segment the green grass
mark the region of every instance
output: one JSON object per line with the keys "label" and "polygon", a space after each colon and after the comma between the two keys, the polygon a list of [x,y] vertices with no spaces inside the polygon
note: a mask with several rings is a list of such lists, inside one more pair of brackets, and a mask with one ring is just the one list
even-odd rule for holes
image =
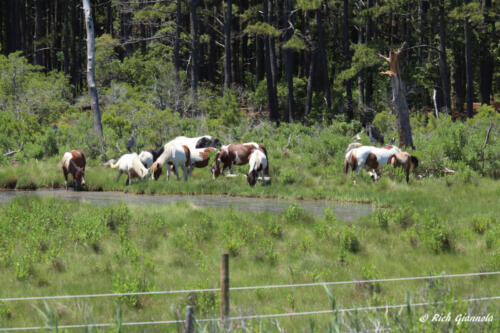
{"label": "green grass", "polygon": [[[448,188],[422,182],[419,186],[409,187],[393,183],[396,192],[383,191],[383,202],[391,204],[391,208],[352,223],[341,221],[328,212],[321,219],[308,216],[296,204],[280,215],[265,213],[245,213],[230,209],[196,209],[187,202],[162,207],[152,206],[145,207],[118,205],[103,207],[48,198],[21,197],[0,208],[0,294],[4,297],[121,292],[147,290],[210,288],[218,286],[220,253],[230,252],[231,286],[240,286],[414,276],[431,274],[491,271],[500,270],[500,230],[498,226],[499,207],[495,203],[499,188],[472,185]],[[59,325],[86,322],[112,322],[120,301],[124,322],[181,318],[186,305],[195,304],[197,318],[218,316],[218,293],[204,293],[199,295],[170,295],[47,301],[48,311],[42,302],[12,302],[0,304],[0,327],[39,326],[45,321],[33,307],[56,314]],[[330,287],[338,308],[386,304],[405,304],[407,291],[414,302],[497,295],[499,277],[463,278],[434,282],[418,281]],[[332,306],[324,287],[231,292],[231,310],[233,315],[264,314],[328,309]],[[322,331],[333,321],[330,315],[281,319],[279,326],[288,330],[310,327],[312,318],[316,329]],[[395,309],[386,322],[397,331],[441,329],[446,326],[423,326],[417,322],[411,324],[405,309],[400,315]],[[499,302],[470,305],[475,313],[492,312],[498,327]],[[248,329],[277,331],[277,325],[271,321],[246,323]],[[464,305],[442,305],[425,311],[451,311],[457,314],[465,311]],[[361,328],[373,328],[369,322],[378,315],[359,313]],[[342,331],[348,329],[341,323],[355,324],[356,318],[346,315],[340,318]],[[424,309],[414,308],[415,316],[424,313]],[[468,331],[472,327],[463,325],[458,330]],[[486,221],[477,232],[478,220]]]}

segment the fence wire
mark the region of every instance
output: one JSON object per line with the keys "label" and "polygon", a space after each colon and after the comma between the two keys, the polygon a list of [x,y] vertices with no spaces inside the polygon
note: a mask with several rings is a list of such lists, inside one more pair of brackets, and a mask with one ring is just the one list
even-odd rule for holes
{"label": "fence wire", "polygon": [[[396,305],[390,305],[372,306],[352,308],[311,311],[305,312],[299,312],[272,314],[262,314],[241,316],[229,317],[225,319],[228,321],[250,320],[257,319],[264,319],[286,317],[305,316],[323,314],[344,313],[362,311],[372,311],[404,308],[408,306],[408,304],[398,304]],[[79,324],[71,325],[49,326],[27,327],[5,328],[0,328],[0,331],[21,331],[49,329],[63,329],[99,327],[112,327],[117,325],[114,323],[102,323],[100,324]],[[466,302],[492,301],[500,299],[500,295],[496,296],[475,298],[471,298],[463,300],[458,300],[431,302],[425,302],[409,304],[409,306],[414,307],[451,303]],[[153,325],[176,324],[183,324],[185,320],[169,320],[165,321],[155,321],[129,322],[121,323],[120,326],[136,326]],[[195,319],[195,321],[199,323],[208,322],[216,322],[220,321],[220,318],[206,318],[202,319]]]}
{"label": "fence wire", "polygon": [[[451,274],[413,277],[391,278],[364,280],[337,281],[309,283],[287,284],[252,286],[232,287],[228,289],[231,291],[251,290],[262,289],[288,288],[305,287],[311,287],[327,285],[340,285],[353,284],[372,283],[393,282],[400,281],[423,280],[446,278],[453,278],[478,276],[499,275],[500,271],[494,272],[481,272],[473,273]],[[40,300],[62,299],[81,298],[111,297],[122,296],[160,295],[171,294],[199,293],[204,292],[217,292],[221,290],[218,288],[209,288],[205,289],[171,290],[144,292],[111,293],[95,294],[71,295],[47,296],[1,298],[0,297],[0,302],[17,301]]]}

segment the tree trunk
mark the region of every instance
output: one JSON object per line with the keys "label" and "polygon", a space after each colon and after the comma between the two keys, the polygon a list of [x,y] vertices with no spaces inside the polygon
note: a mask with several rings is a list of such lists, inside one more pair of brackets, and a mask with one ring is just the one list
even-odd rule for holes
{"label": "tree trunk", "polygon": [[[274,83],[273,67],[272,62],[274,59],[273,43],[271,41],[271,37],[266,35],[264,39],[265,53],[264,51],[265,57],[266,76],[268,96],[269,106],[269,112],[270,120],[278,125],[279,125],[280,119],[279,121],[278,104],[276,90]],[[264,16],[264,20],[270,24],[273,23],[269,16],[273,14],[268,12],[268,9],[272,8],[272,2],[270,5],[271,0],[263,0]]]}
{"label": "tree trunk", "polygon": [[265,75],[265,51],[264,43],[266,39],[261,36],[256,36],[256,48],[255,52],[256,62],[255,64],[256,78],[257,83],[263,80]]}
{"label": "tree trunk", "polygon": [[232,0],[226,0],[226,9],[224,27],[224,50],[225,54],[224,59],[224,85],[226,89],[230,88],[232,83],[231,62],[231,32],[232,10]]}
{"label": "tree trunk", "polygon": [[[466,114],[468,118],[473,118],[473,89],[472,82],[473,84],[472,73],[472,69],[471,46],[471,29],[469,19],[470,18],[466,17],[464,19],[465,49],[465,65],[466,71],[467,93],[467,107]],[[467,0],[466,3],[470,3]]]}
{"label": "tree trunk", "polygon": [[34,41],[33,45],[34,57],[34,63],[37,65],[42,65],[43,62],[42,55],[41,51],[39,51],[40,47],[41,32],[42,28],[41,7],[40,9],[41,4],[41,0],[35,0],[35,18]]}
{"label": "tree trunk", "polygon": [[[372,104],[373,88],[373,74],[371,69],[367,69],[365,72],[365,105],[371,109]],[[372,21],[371,16],[368,16],[366,26],[366,37],[365,43],[368,47],[372,38]],[[372,8],[372,0],[367,0],[367,8]]]}
{"label": "tree trunk", "polygon": [[[343,29],[344,44],[345,66],[346,69],[350,68],[351,64],[350,45],[349,23],[349,19],[348,14],[349,14],[348,5],[348,0],[344,0],[344,7],[343,12],[344,16]],[[353,111],[352,92],[352,81],[348,79],[345,83],[346,87],[346,110],[347,118],[351,121],[354,117]]]}
{"label": "tree trunk", "polygon": [[[480,68],[480,82],[481,104],[490,104],[490,96],[492,92],[492,83],[495,63],[493,54],[491,50],[492,41],[494,41],[495,25],[495,20],[490,18],[488,15],[484,15],[485,27],[485,31],[481,35]],[[485,0],[484,5],[483,12],[487,13],[491,8],[491,0]]]}
{"label": "tree trunk", "polygon": [[393,96],[392,101],[392,105],[396,118],[399,140],[399,145],[402,147],[414,147],[412,139],[409,115],[409,110],[406,99],[406,90],[403,82],[401,76],[399,62],[399,56],[402,50],[403,46],[395,51],[390,49],[389,58],[379,54],[380,57],[386,61],[389,65],[390,70],[382,73],[383,74],[390,76]]}
{"label": "tree trunk", "polygon": [[101,152],[104,152],[104,140],[99,107],[98,95],[95,80],[95,50],[94,27],[89,0],[83,0],[83,7],[85,18],[87,38],[87,80],[91,103],[91,109],[93,113],[94,125],[94,130],[100,139],[101,145]]}
{"label": "tree trunk", "polygon": [[191,30],[191,84],[192,94],[195,99],[197,99],[197,91],[199,75],[199,62],[198,58],[199,54],[198,45],[198,25],[197,8],[200,0],[191,0],[190,20]]}
{"label": "tree trunk", "polygon": [[309,54],[310,59],[309,64],[308,76],[306,96],[305,107],[305,114],[306,118],[309,115],[312,108],[313,81],[315,68],[316,58],[316,52],[315,47],[316,46],[312,45]]}
{"label": "tree trunk", "polygon": [[[328,68],[326,52],[325,44],[324,35],[321,7],[316,10],[316,17],[318,33],[318,53],[320,57],[320,61],[322,82],[322,87],[324,91],[325,95],[325,103],[328,111],[332,110],[331,109],[331,92],[330,83],[328,75]],[[323,122],[325,117],[323,113]]]}
{"label": "tree trunk", "polygon": [[[63,45],[63,53],[64,57],[63,62],[63,67],[65,75],[69,75],[70,73],[70,61],[69,63],[70,57],[69,53],[70,47],[70,38],[69,23],[69,19],[67,15],[64,15],[64,22]],[[64,0],[63,6],[64,10],[64,13],[68,13],[70,10],[70,0]]]}
{"label": "tree trunk", "polygon": [[125,44],[125,55],[128,57],[132,56],[133,50],[132,44],[126,42],[130,41],[132,33],[132,16],[131,9],[128,4],[128,0],[121,0],[121,42]]}
{"label": "tree trunk", "polygon": [[[293,91],[293,49],[285,49],[285,71],[288,88],[288,121],[292,123],[294,118],[295,112],[295,105]],[[286,24],[285,25],[285,42],[289,40],[293,34],[293,23],[291,13],[293,9],[293,5],[292,0],[285,0],[284,20]]]}
{"label": "tree trunk", "polygon": [[180,61],[179,57],[180,43],[180,34],[181,26],[180,28],[181,22],[180,23],[181,17],[181,0],[177,0],[176,3],[176,28],[174,46],[174,51],[173,49],[174,55],[174,72],[176,84],[179,85],[180,83],[180,74],[179,76],[180,68]]}
{"label": "tree trunk", "polygon": [[[276,93],[277,81],[277,68],[275,50],[275,41],[273,36],[268,36],[268,53],[270,58],[270,62],[272,77],[272,83],[275,91]],[[267,18],[267,23],[271,26],[273,26],[273,1],[271,0],[267,0],[267,4],[268,8],[267,15],[265,14]]]}
{"label": "tree trunk", "polygon": [[451,95],[450,80],[447,61],[446,48],[446,28],[445,19],[444,4],[444,0],[442,0],[439,5],[439,25],[440,47],[440,51],[439,66],[442,86],[442,90],[444,102],[445,109],[444,113],[449,113],[451,110],[451,100],[450,93]]}

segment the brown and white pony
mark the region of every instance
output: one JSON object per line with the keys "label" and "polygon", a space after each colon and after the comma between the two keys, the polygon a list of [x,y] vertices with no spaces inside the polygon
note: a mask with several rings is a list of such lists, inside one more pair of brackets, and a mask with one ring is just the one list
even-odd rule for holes
{"label": "brown and white pony", "polygon": [[[378,177],[378,168],[384,166],[389,163],[389,159],[395,154],[402,152],[397,146],[388,145],[383,147],[365,146],[354,148],[347,152],[345,156],[344,167],[344,174],[348,174],[349,166],[357,175],[361,168],[367,168],[375,181]],[[375,172],[371,172],[372,169]]]}
{"label": "brown and white pony", "polygon": [[[168,165],[167,170],[167,181],[170,177],[171,168],[176,175],[178,180],[180,180],[177,169],[181,167],[183,171],[184,175],[184,180],[187,181],[188,175],[187,169],[190,164],[190,149],[186,146],[177,144],[167,143],[164,147],[164,151],[152,165],[151,169],[152,173],[152,179],[157,180],[160,176],[162,172],[162,167],[166,164]],[[169,166],[173,166],[172,168]]]}
{"label": "brown and white pony", "polygon": [[208,165],[210,157],[210,153],[216,151],[216,148],[210,147],[206,147],[208,148],[202,148],[190,149],[190,159],[189,174],[191,174],[192,170],[193,167],[198,168],[204,168]]}
{"label": "brown and white pony", "polygon": [[118,182],[123,172],[128,175],[126,185],[130,185],[132,183],[132,179],[137,178],[141,180],[146,180],[149,173],[149,169],[145,168],[140,159],[137,153],[131,153],[129,154],[125,154],[120,157],[116,163],[110,163],[109,166],[114,169],[118,169],[118,174],[116,180]]}
{"label": "brown and white pony", "polygon": [[406,181],[408,184],[409,180],[409,174],[418,167],[418,159],[414,156],[413,156],[406,152],[401,152],[395,154],[391,156],[388,162],[389,163],[394,167],[402,167],[404,170],[406,178]]}
{"label": "brown and white pony", "polygon": [[247,180],[250,186],[254,186],[257,181],[257,173],[260,171],[263,184],[264,186],[265,184],[264,170],[267,168],[267,157],[265,153],[258,149],[256,149],[250,154],[249,163],[249,171],[247,175]]}
{"label": "brown and white pony", "polygon": [[83,152],[79,150],[71,150],[63,154],[62,161],[62,168],[65,180],[66,189],[68,189],[68,174],[72,174],[72,181],[74,185],[83,186],[86,184],[84,178],[86,162],[85,156]]}
{"label": "brown and white pony", "polygon": [[[229,167],[230,174],[232,174],[232,165],[244,165],[249,163],[250,156],[254,150],[259,150],[265,154],[267,160],[268,155],[266,149],[262,146],[254,142],[238,144],[231,144],[222,146],[220,150],[217,154],[211,168],[212,173],[214,180]],[[265,168],[264,167],[264,172],[267,177],[269,174],[269,164],[268,162]],[[220,164],[223,164],[222,171]]]}

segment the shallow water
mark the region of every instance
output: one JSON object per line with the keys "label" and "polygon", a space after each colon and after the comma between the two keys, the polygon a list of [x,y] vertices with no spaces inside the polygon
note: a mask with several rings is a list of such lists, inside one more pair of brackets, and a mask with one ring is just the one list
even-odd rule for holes
{"label": "shallow water", "polygon": [[347,203],[331,201],[322,201],[292,200],[261,198],[236,197],[219,195],[141,195],[118,192],[78,192],[62,190],[42,190],[32,191],[10,191],[0,192],[0,204],[4,204],[16,197],[23,195],[46,196],[53,196],[71,200],[76,200],[98,205],[108,205],[122,201],[128,204],[143,205],[155,205],[170,204],[185,200],[192,202],[195,206],[203,208],[207,207],[218,208],[232,207],[237,210],[260,212],[265,211],[278,213],[284,211],[288,206],[294,202],[298,202],[305,211],[315,216],[322,216],[326,207],[333,205],[335,206],[334,212],[337,217],[344,220],[352,221],[368,215],[374,212],[373,206],[369,204],[353,203]]}

